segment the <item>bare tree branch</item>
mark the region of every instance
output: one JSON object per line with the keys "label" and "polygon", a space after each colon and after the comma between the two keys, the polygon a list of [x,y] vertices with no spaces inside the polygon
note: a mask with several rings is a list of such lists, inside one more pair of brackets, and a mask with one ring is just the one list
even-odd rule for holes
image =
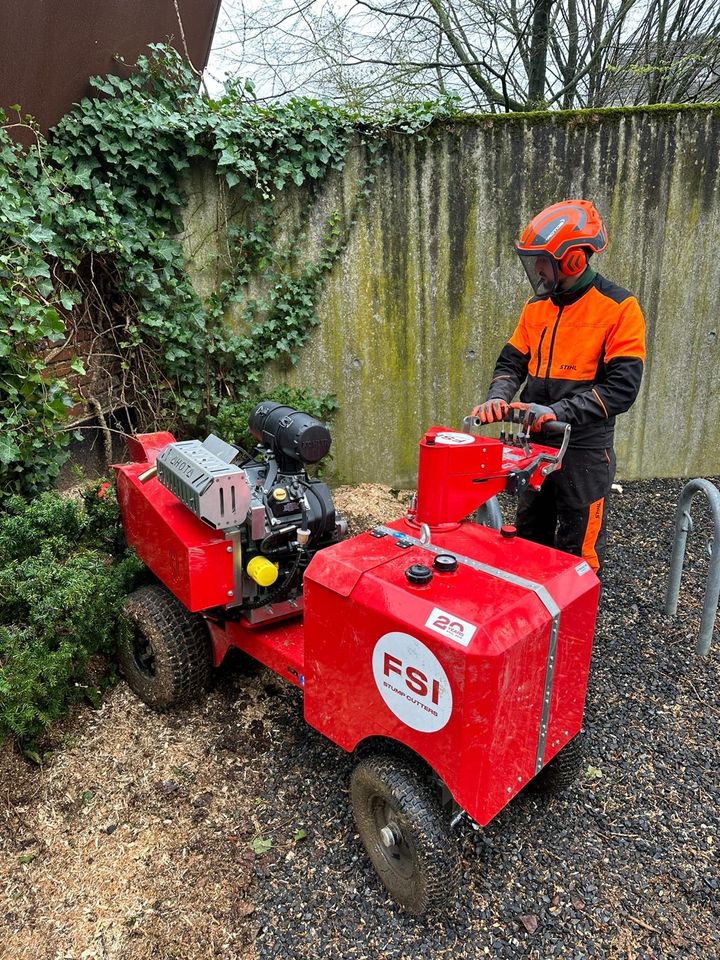
{"label": "bare tree branch", "polygon": [[212,60],[235,76],[253,80],[258,99],[284,98],[300,92],[362,108],[413,99],[453,95],[472,109],[498,111],[672,101],[687,102],[707,97],[720,99],[720,4],[699,0],[402,0],[225,0]]}

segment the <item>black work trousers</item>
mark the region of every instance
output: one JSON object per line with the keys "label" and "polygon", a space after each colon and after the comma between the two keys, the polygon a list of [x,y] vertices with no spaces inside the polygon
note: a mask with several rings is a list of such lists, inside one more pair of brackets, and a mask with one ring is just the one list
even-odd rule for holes
{"label": "black work trousers", "polygon": [[519,497],[516,522],[518,535],[532,541],[550,546],[581,557],[599,574],[602,567],[606,544],[607,500],[615,473],[616,461],[613,449],[571,449],[566,450],[561,469],[548,476],[539,491],[527,490]]}

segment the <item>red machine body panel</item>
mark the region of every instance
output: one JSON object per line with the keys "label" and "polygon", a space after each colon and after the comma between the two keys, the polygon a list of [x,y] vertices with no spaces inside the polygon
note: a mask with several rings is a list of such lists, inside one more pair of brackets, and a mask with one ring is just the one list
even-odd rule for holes
{"label": "red machine body panel", "polygon": [[215,665],[219,665],[230,647],[235,647],[244,651],[284,679],[298,687],[304,688],[304,625],[300,619],[288,620],[253,627],[245,621],[223,621],[207,618],[212,639]]}
{"label": "red machine body panel", "polygon": [[[370,737],[386,737],[405,744],[426,760],[443,780],[456,801],[481,825],[487,823],[535,774],[545,693],[550,690],[542,762],[547,763],[581,728],[599,589],[598,579],[581,559],[467,522],[452,530],[433,533],[432,546],[461,559],[454,573],[435,572],[428,585],[411,585],[405,573],[412,564],[432,565],[436,554],[421,544],[400,545],[418,532],[403,519],[389,526],[401,535],[377,538],[367,532],[316,554],[305,575],[305,715],[308,722],[347,751]],[[553,616],[541,598],[544,589],[560,610],[551,686],[547,683]]]}
{"label": "red machine body panel", "polygon": [[[526,469],[541,453],[556,457],[557,449],[533,443],[531,448],[507,444],[496,438],[477,436],[440,426],[433,426],[423,436],[419,445],[417,500],[414,520],[419,524],[425,523],[432,527],[459,522],[479,506],[505,489],[511,473]],[[544,478],[542,472],[544,464],[538,464],[530,475],[529,486],[539,488]]]}
{"label": "red machine body panel", "polygon": [[[221,532],[214,530],[196,517],[154,477],[144,484],[137,478],[153,464],[147,461],[116,466],[117,492],[127,540],[143,561],[174,595],[193,613],[228,604],[233,598],[233,563],[228,541]],[[159,450],[153,447],[153,461]]]}
{"label": "red machine body panel", "polygon": [[139,463],[145,462],[149,465],[155,464],[158,456],[169,444],[175,442],[175,436],[168,432],[156,432],[145,434],[137,434],[128,438],[128,453],[132,461]]}

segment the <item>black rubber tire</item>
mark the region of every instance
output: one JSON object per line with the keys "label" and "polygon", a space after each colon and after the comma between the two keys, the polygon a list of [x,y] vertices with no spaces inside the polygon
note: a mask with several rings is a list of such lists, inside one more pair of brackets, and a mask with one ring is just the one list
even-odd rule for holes
{"label": "black rubber tire", "polygon": [[189,612],[182,603],[162,585],[151,585],[136,590],[125,600],[124,613],[135,629],[131,642],[119,644],[118,653],[119,666],[126,681],[135,694],[149,706],[160,711],[197,699],[208,689],[212,667],[211,647],[207,627],[203,617]]}
{"label": "black rubber tire", "polygon": [[549,795],[560,792],[573,785],[581,776],[585,767],[585,747],[583,734],[579,733],[562,748],[531,782],[538,792]]}
{"label": "black rubber tire", "polygon": [[[444,905],[455,897],[460,871],[460,863],[456,840],[451,831],[449,817],[443,810],[439,794],[428,772],[394,756],[381,754],[360,759],[351,776],[350,792],[353,813],[362,842],[378,875],[392,897],[409,913],[419,915]],[[389,826],[400,842],[389,848],[383,843],[380,832],[383,826]]]}

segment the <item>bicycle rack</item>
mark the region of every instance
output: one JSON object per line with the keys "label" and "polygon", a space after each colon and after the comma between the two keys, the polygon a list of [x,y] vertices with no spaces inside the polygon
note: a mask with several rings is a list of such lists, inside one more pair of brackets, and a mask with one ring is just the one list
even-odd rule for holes
{"label": "bicycle rack", "polygon": [[711,644],[717,608],[720,597],[720,490],[707,479],[698,478],[688,482],[683,489],[676,512],[675,534],[665,606],[665,613],[671,616],[676,614],[688,533],[693,531],[694,527],[690,511],[691,502],[698,492],[702,492],[706,495],[713,515],[714,529],[710,554],[710,564],[700,627],[700,632],[696,646],[696,652],[702,656],[707,656]]}

